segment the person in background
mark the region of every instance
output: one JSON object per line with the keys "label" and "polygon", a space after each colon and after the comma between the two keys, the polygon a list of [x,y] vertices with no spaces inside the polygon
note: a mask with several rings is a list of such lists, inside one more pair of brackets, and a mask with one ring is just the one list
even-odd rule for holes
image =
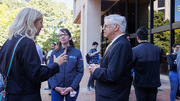
{"label": "person in background", "polygon": [[135,73],[133,84],[135,88],[135,92],[137,101],[156,101],[157,93],[158,92],[157,88],[161,86],[160,77],[160,57],[161,51],[159,47],[152,44],[148,42],[148,31],[146,28],[142,27],[140,27],[136,32],[137,36],[137,40],[139,43],[139,45],[133,48],[133,65]]}
{"label": "person in background", "polygon": [[[92,49],[89,50],[89,53],[88,53],[91,58],[89,62],[89,64],[99,64],[99,59],[100,51],[97,51],[98,43],[97,42],[93,42],[92,45]],[[90,74],[90,75],[87,87],[88,91],[90,91],[90,86],[94,89],[95,89],[94,86],[94,79],[91,73]]]}
{"label": "person in background", "polygon": [[179,85],[178,87],[179,84],[177,70],[177,60],[176,60],[178,52],[180,45],[179,44],[175,44],[172,46],[173,52],[168,55],[167,54],[167,58],[169,73],[169,77],[171,86],[170,97],[170,101],[176,101],[174,100],[179,97],[176,96],[177,92],[180,92],[178,91]]}
{"label": "person in background", "polygon": [[[47,66],[49,64],[49,60],[52,52],[55,48],[56,44],[54,43],[52,43],[51,46],[51,50],[48,52],[46,57],[47,61]],[[48,85],[45,89],[44,87],[44,90],[50,90],[51,89],[48,81]],[[51,95],[51,93],[48,94]]]}
{"label": "person in background", "polygon": [[47,53],[46,49],[44,52],[43,50],[43,64],[46,65],[47,65],[47,60],[46,59]]}
{"label": "person in background", "polygon": [[82,78],[83,77],[84,69],[82,56],[80,50],[75,48],[72,39],[71,34],[68,29],[60,29],[59,36],[59,45],[58,49],[54,50],[51,55],[50,58],[49,64],[47,65],[51,65],[53,62],[53,55],[58,56],[63,53],[64,53],[65,51],[68,56],[67,60],[68,62],[64,64],[59,67],[61,71],[60,72],[56,74],[48,80],[51,88],[51,97],[52,101],[64,101],[64,99],[67,101],[76,101],[77,97],[79,93],[79,85]]}
{"label": "person in background", "polygon": [[43,63],[43,52],[41,48],[38,44],[36,40],[35,42],[36,46],[36,49],[38,53],[41,63],[42,65]]}
{"label": "person in background", "polygon": [[54,49],[58,49],[59,46],[58,43],[56,44]]}
{"label": "person in background", "polygon": [[130,34],[126,33],[126,36],[129,41],[130,41]]}
{"label": "person in background", "polygon": [[[131,72],[131,74],[129,87],[129,95],[130,95],[132,84],[134,76],[134,69],[132,67]],[[129,42],[130,40],[130,34],[127,33],[125,34]]]}
{"label": "person in background", "polygon": [[7,41],[4,43],[1,49],[0,54],[0,73],[4,76],[6,75],[8,66],[12,51],[14,48],[14,46],[18,40],[24,36],[24,37],[18,45],[16,49],[15,53],[9,74],[9,76],[7,79],[7,91],[8,95],[7,97],[7,101],[41,101],[40,91],[41,83],[42,82],[48,79],[55,74],[60,71],[59,66],[61,66],[65,61],[66,63],[67,55],[65,55],[65,53],[61,54],[57,59],[54,55],[54,60],[52,64],[47,67],[45,66],[41,66],[41,62],[39,58],[39,56],[36,49],[36,46],[33,40],[35,36],[38,36],[40,32],[43,27],[43,14],[37,10],[32,8],[22,8],[15,18],[11,24],[9,28],[9,33]]}
{"label": "person in background", "polygon": [[49,63],[49,59],[53,50],[55,49],[56,44],[54,43],[51,44],[51,49],[48,53],[46,57],[47,61],[47,65]]}

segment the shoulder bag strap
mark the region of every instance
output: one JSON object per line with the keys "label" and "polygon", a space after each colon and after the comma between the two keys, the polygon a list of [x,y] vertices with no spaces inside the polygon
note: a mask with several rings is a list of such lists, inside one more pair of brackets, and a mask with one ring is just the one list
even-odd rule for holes
{"label": "shoulder bag strap", "polygon": [[16,49],[21,40],[26,36],[24,36],[20,38],[16,43],[14,48],[12,52],[12,54],[9,65],[8,70],[6,77],[7,78],[8,78],[11,68],[12,63]]}

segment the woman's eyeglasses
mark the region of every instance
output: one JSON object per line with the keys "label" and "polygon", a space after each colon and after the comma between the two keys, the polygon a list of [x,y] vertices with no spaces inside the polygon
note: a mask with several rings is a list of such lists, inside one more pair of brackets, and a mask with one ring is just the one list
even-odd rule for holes
{"label": "woman's eyeglasses", "polygon": [[63,37],[64,36],[65,37],[70,35],[67,34],[60,34],[59,37]]}

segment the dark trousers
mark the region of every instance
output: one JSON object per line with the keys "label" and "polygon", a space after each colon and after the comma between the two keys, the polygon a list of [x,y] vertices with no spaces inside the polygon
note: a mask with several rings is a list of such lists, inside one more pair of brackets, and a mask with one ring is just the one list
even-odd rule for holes
{"label": "dark trousers", "polygon": [[136,100],[139,101],[156,101],[157,93],[157,91],[158,93],[157,88],[147,88],[139,87],[135,87]]}
{"label": "dark trousers", "polygon": [[87,87],[90,87],[90,85],[93,89],[94,85],[94,79],[92,74],[90,74],[90,75]]}
{"label": "dark trousers", "polygon": [[176,96],[180,97],[179,88],[179,86],[176,94]]}
{"label": "dark trousers", "polygon": [[132,83],[133,81],[133,76],[130,77],[129,90],[128,94],[129,93],[128,95],[130,95]]}

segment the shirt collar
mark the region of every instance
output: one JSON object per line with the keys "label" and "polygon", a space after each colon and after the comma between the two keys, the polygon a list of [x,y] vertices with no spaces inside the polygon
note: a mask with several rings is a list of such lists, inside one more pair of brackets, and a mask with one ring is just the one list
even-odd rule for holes
{"label": "shirt collar", "polygon": [[144,41],[140,42],[140,44],[143,43],[149,43],[149,41]]}
{"label": "shirt collar", "polygon": [[114,38],[110,44],[114,44],[112,43],[115,42],[117,39],[123,35],[124,35],[124,33],[119,35],[115,38]]}
{"label": "shirt collar", "polygon": [[[67,46],[67,52],[71,50],[73,47],[71,46]],[[61,51],[62,51],[66,48],[61,47]]]}

